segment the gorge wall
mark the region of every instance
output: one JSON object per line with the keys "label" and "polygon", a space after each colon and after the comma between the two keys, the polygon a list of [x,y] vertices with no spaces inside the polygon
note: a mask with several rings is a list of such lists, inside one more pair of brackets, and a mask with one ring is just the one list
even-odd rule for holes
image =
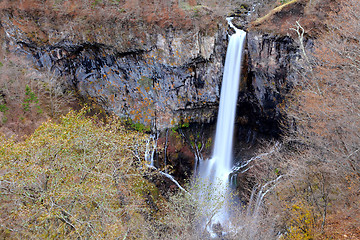
{"label": "gorge wall", "polygon": [[[44,12],[37,12],[33,10],[15,10],[10,8],[2,11],[1,24],[6,35],[5,48],[11,52],[19,53],[32,61],[34,69],[50,72],[62,84],[64,89],[74,89],[81,97],[97,102],[107,111],[131,119],[136,123],[161,129],[175,126],[183,122],[198,121],[208,121],[214,118],[219,95],[219,88],[226,48],[226,28],[219,21],[210,29],[184,29],[170,25],[163,28],[156,24],[152,25],[139,20],[135,25],[132,21],[115,19],[96,22],[96,30],[90,30],[85,27],[76,33],[74,27],[58,29],[54,17]],[[56,16],[57,21],[65,20],[67,16]]]}
{"label": "gorge wall", "polygon": [[[3,47],[8,52],[18,54],[30,60],[34,71],[50,72],[64,90],[71,89],[84,99],[96,102],[107,111],[132,120],[136,124],[144,125],[149,129],[163,130],[177,126],[191,126],[212,129],[216,116],[218,106],[221,83],[229,30],[224,18],[204,18],[211,15],[206,8],[200,10],[205,21],[203,26],[194,26],[189,23],[189,19],[181,15],[180,9],[174,8],[175,13],[179,10],[177,18],[161,22],[153,20],[135,19],[131,14],[121,19],[114,9],[96,5],[95,11],[81,8],[74,3],[62,6],[63,10],[50,10],[40,5],[22,5],[18,8],[11,5],[1,5],[1,27],[4,34]],[[262,29],[272,18],[263,20],[261,24],[248,26],[246,57],[239,91],[236,142],[239,150],[234,152],[237,156],[241,150],[240,143],[246,142],[250,144],[258,137],[277,138],[281,135],[286,116],[286,97],[301,70],[302,57],[298,47],[296,35],[288,28],[287,32]],[[292,22],[303,14],[308,1],[297,1],[279,11],[288,12],[289,8],[293,10]],[[194,149],[190,152],[179,147],[172,150],[177,156],[181,148],[183,153],[183,165],[187,165],[188,172],[192,170]],[[201,148],[206,157],[211,148]],[[209,129],[206,138],[211,139],[213,133]],[[245,24],[244,15],[238,19]],[[178,160],[173,160],[172,165],[177,165]],[[311,40],[306,47],[311,48]],[[169,150],[169,159],[173,159]],[[196,133],[190,129],[189,134]],[[164,139],[159,140],[164,143]]]}
{"label": "gorge wall", "polygon": [[[97,23],[102,30],[95,35],[88,36],[88,29],[77,32],[72,28],[56,30],[55,22],[50,22],[54,19],[41,12],[18,11],[6,8],[2,13],[1,24],[6,36],[6,48],[11,52],[17,52],[32,60],[34,69],[51,72],[65,88],[73,88],[84,98],[94,100],[106,110],[123,117],[130,117],[133,121],[146,125],[155,125],[160,129],[171,127],[184,122],[209,122],[215,119],[227,42],[227,27],[224,20],[218,21],[211,31],[205,32],[201,29],[184,30],[171,26],[164,28],[157,26],[132,26],[131,22],[119,24],[107,21]],[[268,132],[276,132],[276,124],[264,129],[260,126],[259,115],[261,121],[277,121],[281,111],[276,106],[283,100],[282,93],[289,83],[286,79],[289,71],[290,58],[295,54],[292,39],[265,35],[251,31],[248,40],[248,65],[244,79],[241,85],[239,104],[245,118],[254,112],[256,128]],[[48,27],[44,29],[43,24],[48,22]],[[58,15],[56,20],[63,20]]]}

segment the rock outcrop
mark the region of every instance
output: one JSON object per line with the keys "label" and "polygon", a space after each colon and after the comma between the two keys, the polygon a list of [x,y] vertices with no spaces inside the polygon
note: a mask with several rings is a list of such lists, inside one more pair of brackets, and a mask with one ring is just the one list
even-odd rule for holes
{"label": "rock outcrop", "polygon": [[[97,8],[86,18],[84,9],[78,9],[76,5],[63,5],[68,9],[61,11],[40,10],[39,6],[34,8],[26,7],[15,10],[10,7],[2,10],[1,25],[7,35],[6,46],[10,51],[19,52],[33,61],[35,68],[51,72],[66,89],[72,88],[82,97],[100,104],[105,110],[126,118],[130,118],[134,123],[163,129],[190,122],[212,122],[216,116],[227,43],[227,27],[224,19],[211,22],[212,26],[207,29],[196,27],[190,29],[183,27],[188,23],[182,17],[177,18],[176,22],[184,26],[175,26],[175,21],[163,27],[161,23],[151,24],[141,19],[122,19],[112,14],[113,8],[109,8],[107,15],[103,7]],[[279,123],[283,120],[284,114],[281,109],[286,94],[291,86],[291,79],[296,78],[289,65],[299,57],[296,45],[290,36],[271,34],[255,28],[250,28],[246,53],[247,58],[239,96],[238,115],[238,123],[258,132],[277,137],[281,133]],[[239,18],[238,23],[246,23],[248,8]],[[56,21],[64,21],[64,27],[56,26]],[[72,8],[77,9],[78,15],[71,11]]]}
{"label": "rock outcrop", "polygon": [[247,123],[260,133],[273,137],[278,137],[281,133],[281,122],[285,120],[286,116],[285,110],[286,100],[286,96],[291,89],[294,79],[298,79],[298,72],[293,64],[301,57],[296,43],[290,36],[280,36],[264,34],[257,32],[249,32],[248,37],[247,51],[248,57],[247,68],[248,72],[246,77],[241,84],[239,98],[238,117],[242,119],[243,123]]}
{"label": "rock outcrop", "polygon": [[[258,132],[267,136],[275,137],[279,137],[284,129],[288,128],[290,123],[294,120],[287,118],[287,111],[289,95],[293,87],[302,81],[310,64],[306,58],[306,54],[312,54],[316,38],[320,36],[322,32],[326,27],[324,24],[326,19],[329,15],[331,9],[337,9],[336,0],[327,0],[323,2],[314,2],[307,0],[293,0],[274,9],[267,15],[251,23],[248,28],[248,37],[247,52],[248,58],[246,70],[247,76],[242,82],[239,97],[239,102],[238,115],[242,122],[250,126]],[[300,45],[304,48],[302,51]]]}
{"label": "rock outcrop", "polygon": [[[53,16],[43,12],[25,11],[15,11],[11,9],[2,10],[1,23],[7,36],[7,45],[8,50],[20,53],[32,60],[36,69],[50,71],[66,89],[72,88],[82,97],[98,103],[107,111],[112,112],[122,117],[129,118],[135,123],[160,129],[172,127],[185,122],[196,121],[210,121],[216,117],[216,109],[218,104],[220,87],[227,42],[226,27],[220,22],[207,31],[199,28],[190,30],[170,25],[163,28],[138,21],[136,25],[132,21],[112,22],[108,19],[96,24],[99,36],[87,33],[88,29],[84,27],[80,32],[73,32],[75,29],[62,29],[61,33],[53,21],[54,18],[66,21],[65,17]],[[34,26],[30,27],[29,20]],[[108,40],[109,35],[114,38]]]}

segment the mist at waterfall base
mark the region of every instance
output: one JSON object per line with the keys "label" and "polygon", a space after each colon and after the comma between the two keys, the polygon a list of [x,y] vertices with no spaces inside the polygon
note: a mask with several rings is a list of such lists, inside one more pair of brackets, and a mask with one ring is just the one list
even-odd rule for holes
{"label": "mist at waterfall base", "polygon": [[228,19],[230,26],[235,29],[235,32],[230,38],[227,51],[220,97],[220,103],[217,122],[215,140],[213,154],[211,159],[200,160],[198,168],[198,181],[202,182],[202,186],[199,195],[200,201],[203,201],[204,223],[209,233],[216,236],[221,230],[214,229],[228,225],[228,205],[230,201],[229,178],[233,165],[232,152],[234,125],[241,70],[242,56],[246,34],[244,31],[237,29],[232,25],[231,20]]}

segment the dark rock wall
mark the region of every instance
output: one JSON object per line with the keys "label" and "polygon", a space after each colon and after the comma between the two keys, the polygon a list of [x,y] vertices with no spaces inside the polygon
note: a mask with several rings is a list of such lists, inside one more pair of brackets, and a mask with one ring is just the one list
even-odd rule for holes
{"label": "dark rock wall", "polygon": [[[247,36],[247,41],[244,58],[237,108],[234,148],[234,153],[235,164],[245,161],[251,158],[256,150],[261,146],[261,140],[279,139],[287,128],[287,124],[292,121],[286,114],[286,108],[288,107],[287,98],[290,93],[294,83],[300,79],[301,68],[301,64],[302,59],[298,49],[297,43],[290,36],[281,36],[265,34],[258,32],[250,32]],[[215,126],[216,120],[209,124],[191,124],[189,128],[182,130],[186,135],[188,145],[193,145],[189,148],[195,156],[200,156],[206,159],[211,156],[212,148],[203,148],[199,154],[194,147],[197,143],[201,142],[200,146],[207,142],[214,144]],[[189,158],[181,163],[186,167],[188,174],[193,168],[195,162]],[[168,153],[168,159],[177,159],[171,156],[171,150]],[[177,163],[169,161],[175,167]]]}
{"label": "dark rock wall", "polygon": [[[217,111],[223,68],[227,44],[227,26],[223,23],[219,24],[216,31],[205,33],[200,29],[187,30],[168,27],[163,29],[152,27],[143,32],[144,26],[131,28],[127,26],[112,31],[118,31],[114,40],[102,41],[99,36],[99,41],[80,41],[82,32],[77,38],[72,38],[71,29],[59,39],[59,34],[43,31],[49,41],[42,44],[33,40],[27,31],[18,24],[22,17],[8,13],[2,15],[1,24],[7,37],[7,46],[11,51],[20,52],[33,61],[36,69],[51,71],[65,87],[75,89],[83,98],[94,100],[106,110],[123,117],[129,117],[135,122],[161,129],[172,127],[185,122],[215,122]],[[291,37],[266,34],[256,30],[248,33],[247,40],[246,58],[239,92],[238,111],[238,123],[260,133],[276,137],[281,133],[279,124],[284,118],[285,96],[289,91],[297,73],[292,67],[299,57],[296,45]],[[136,37],[133,45],[127,43]]]}
{"label": "dark rock wall", "polygon": [[286,36],[284,37],[273,35],[264,34],[257,32],[249,32],[248,37],[247,52],[248,56],[247,63],[247,76],[243,81],[239,96],[238,116],[243,123],[247,124],[260,133],[273,137],[279,137],[281,133],[281,123],[287,120],[285,111],[286,105],[286,97],[290,92],[294,79],[298,78],[299,71],[294,67],[300,56],[296,44],[292,38]]}
{"label": "dark rock wall", "polygon": [[[218,104],[220,87],[227,42],[227,36],[225,28],[221,25],[212,35],[207,35],[200,32],[177,30],[170,27],[157,32],[152,32],[151,41],[145,44],[146,48],[130,49],[119,51],[119,46],[100,44],[93,42],[74,43],[66,38],[53,44],[36,44],[26,37],[25,33],[14,24],[12,19],[6,18],[2,24],[8,37],[8,45],[11,50],[20,52],[33,61],[37,69],[50,71],[60,79],[61,78],[65,88],[73,88],[84,98],[94,100],[107,110],[123,117],[130,117],[134,122],[152,126],[156,125],[157,129],[162,129],[174,126],[185,121],[210,121],[216,117],[216,109]],[[133,29],[125,34],[131,34],[137,29]]]}

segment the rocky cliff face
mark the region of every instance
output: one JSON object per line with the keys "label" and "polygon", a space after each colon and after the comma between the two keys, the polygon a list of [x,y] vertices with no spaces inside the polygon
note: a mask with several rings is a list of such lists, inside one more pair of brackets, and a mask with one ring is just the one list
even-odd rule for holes
{"label": "rocky cliff face", "polygon": [[[58,78],[65,88],[73,88],[84,98],[94,100],[106,110],[123,117],[129,117],[135,122],[149,126],[154,125],[160,129],[191,121],[206,121],[215,117],[215,110],[218,102],[221,79],[226,48],[227,35],[224,26],[218,25],[217,30],[206,34],[199,31],[186,31],[169,27],[162,29],[150,29],[146,32],[138,33],[142,29],[135,28],[116,29],[120,36],[127,36],[118,38],[120,42],[112,40],[107,44],[95,41],[80,41],[65,37],[61,39],[50,38],[51,32],[44,32],[49,40],[45,43],[36,42],[30,37],[28,32],[17,25],[19,16],[7,13],[2,16],[2,25],[7,36],[7,45],[11,51],[19,52],[33,61],[35,67],[40,70],[49,71]],[[130,42],[132,38],[136,42],[128,47],[124,42]],[[142,38],[136,38],[136,34],[142,34]],[[142,46],[138,45],[139,40],[143,42]],[[62,34],[69,36],[70,32]]]}
{"label": "rocky cliff face", "polygon": [[[95,20],[86,20],[85,16],[77,17],[72,13],[65,14],[57,12],[36,11],[28,9],[21,10],[7,9],[1,11],[1,26],[6,35],[4,47],[10,51],[21,54],[33,62],[34,70],[51,72],[64,89],[73,89],[83,98],[96,102],[108,111],[132,120],[136,125],[164,129],[176,126],[186,126],[192,122],[207,122],[212,124],[195,125],[197,129],[201,126],[213,130],[217,112],[223,68],[227,44],[227,32],[228,28],[224,19],[213,22],[211,28],[185,28],[171,24],[164,26],[160,24],[150,24],[141,20],[125,19],[120,20],[113,15],[104,13],[102,19],[98,16]],[[251,27],[248,34],[242,80],[240,84],[237,115],[236,154],[239,161],[251,156],[243,151],[245,143],[251,146],[258,137],[277,138],[282,134],[282,124],[286,118],[286,97],[301,68],[297,63],[302,60],[294,35],[264,31],[264,29]],[[180,147],[184,153],[181,173],[186,172],[190,173],[194,165],[194,158],[191,154],[208,156],[211,151],[211,143],[212,133],[205,133],[206,139],[199,139],[197,132],[210,131],[205,129],[197,130],[188,131],[188,144],[192,145],[186,150]],[[177,166],[179,157],[175,157],[179,151],[169,149],[166,157],[171,165]],[[240,17],[237,23],[246,23],[247,13]],[[165,141],[165,137],[159,141],[171,145],[180,144]],[[63,21],[65,26],[56,26],[57,21]],[[198,143],[207,148],[196,149]]]}
{"label": "rocky cliff face", "polygon": [[[237,111],[236,128],[234,146],[235,163],[240,163],[251,158],[254,152],[259,146],[257,140],[264,139],[279,139],[286,129],[287,125],[293,121],[286,116],[287,100],[293,86],[301,77],[303,58],[299,50],[297,41],[290,36],[285,36],[265,33],[261,31],[253,31],[248,33],[245,53],[245,57],[240,85]],[[191,146],[191,150],[196,157],[206,158],[211,156],[211,148],[203,147],[207,142],[211,141],[216,126],[209,124],[193,124],[189,130],[182,130],[189,146]],[[187,151],[188,155],[182,158],[182,164],[183,172],[187,172],[189,176],[195,163],[193,159]],[[168,150],[168,159],[176,159],[175,154]],[[311,50],[312,43],[310,40],[306,46],[307,50]],[[178,162],[171,162],[172,166],[176,166]]]}
{"label": "rocky cliff face", "polygon": [[248,37],[247,51],[248,57],[247,76],[242,83],[242,87],[240,90],[239,105],[238,109],[239,117],[243,117],[252,127],[261,133],[274,137],[278,137],[281,133],[281,121],[285,120],[286,116],[285,110],[286,100],[286,96],[291,89],[294,79],[297,79],[299,71],[295,65],[299,58],[301,58],[296,42],[290,36],[281,36],[265,34],[258,32],[249,32]]}
{"label": "rocky cliff face", "polygon": [[[29,8],[31,4],[18,9],[9,7],[2,10],[1,25],[6,35],[6,48],[11,51],[20,53],[30,59],[37,70],[50,71],[65,89],[73,89],[82,97],[98,103],[106,110],[130,119],[136,123],[163,129],[190,122],[211,122],[215,119],[219,99],[221,80],[227,44],[227,27],[224,19],[213,22],[206,29],[197,27],[191,29],[184,27],[189,23],[180,17],[168,25],[161,26],[162,23],[150,24],[142,19],[135,20],[131,18],[121,19],[112,13],[113,8],[98,8],[86,17],[85,9],[77,8],[75,3],[62,6],[65,10],[44,10],[34,4]],[[243,70],[238,109],[238,123],[258,132],[277,137],[280,132],[279,123],[285,115],[281,110],[285,95],[291,86],[292,79],[296,77],[291,69],[291,65],[299,55],[293,39],[289,36],[280,36],[255,29],[250,29],[246,53],[247,59]],[[245,13],[237,23],[245,21],[248,15]],[[65,23],[59,27],[58,21]],[[74,9],[78,12],[76,16]]]}
{"label": "rocky cliff face", "polygon": [[[287,111],[289,95],[293,87],[302,81],[304,75],[309,65],[305,57],[304,52],[311,55],[316,39],[326,27],[324,24],[325,20],[329,15],[330,9],[337,9],[336,0],[327,0],[323,2],[314,2],[306,0],[295,0],[289,2],[274,9],[267,15],[249,24],[248,33],[247,55],[248,55],[247,77],[243,80],[240,92],[238,113],[243,122],[260,133],[264,133],[268,136],[279,137],[284,129],[286,129],[293,120],[288,118],[286,113]],[[304,46],[304,51],[300,49],[300,45]]]}

